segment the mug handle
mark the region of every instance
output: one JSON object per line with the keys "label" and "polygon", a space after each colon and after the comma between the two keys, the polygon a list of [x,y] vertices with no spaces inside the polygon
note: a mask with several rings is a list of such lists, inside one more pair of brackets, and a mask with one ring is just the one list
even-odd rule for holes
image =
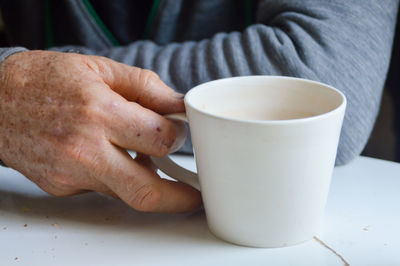
{"label": "mug handle", "polygon": [[[200,187],[197,173],[195,173],[182,167],[177,164],[167,155],[167,156],[159,158],[155,157],[150,157],[152,161],[157,167],[160,170],[169,176],[177,180],[193,187],[200,191]],[[188,119],[187,118],[186,113],[177,113],[173,114],[169,114],[164,116],[166,118],[171,120],[182,121],[188,123]]]}

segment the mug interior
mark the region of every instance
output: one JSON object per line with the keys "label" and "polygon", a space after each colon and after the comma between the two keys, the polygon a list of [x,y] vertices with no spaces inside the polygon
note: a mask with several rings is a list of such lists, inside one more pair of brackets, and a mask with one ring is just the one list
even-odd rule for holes
{"label": "mug interior", "polygon": [[277,76],[248,76],[246,77],[237,77],[218,80],[213,81],[202,84],[194,88],[186,95],[185,100],[186,104],[195,109],[206,114],[230,119],[249,120],[268,121],[302,119],[322,115],[331,112],[345,104],[345,98],[343,94],[337,90],[327,85],[321,83],[303,79]]}

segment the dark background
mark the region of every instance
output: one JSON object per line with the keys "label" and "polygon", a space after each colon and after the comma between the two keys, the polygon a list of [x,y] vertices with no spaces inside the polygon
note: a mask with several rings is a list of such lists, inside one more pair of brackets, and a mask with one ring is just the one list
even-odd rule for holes
{"label": "dark background", "polygon": [[[392,54],[392,60],[384,92],[382,98],[382,102],[379,114],[375,126],[368,143],[362,154],[367,156],[394,161],[400,162],[400,47],[399,18],[398,20],[395,39]],[[1,14],[0,15],[0,47],[6,47],[8,44],[2,21]]]}

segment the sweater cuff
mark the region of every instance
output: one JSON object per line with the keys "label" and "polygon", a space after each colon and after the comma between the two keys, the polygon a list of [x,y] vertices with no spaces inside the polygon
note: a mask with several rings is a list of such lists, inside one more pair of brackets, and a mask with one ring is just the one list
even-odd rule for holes
{"label": "sweater cuff", "polygon": [[20,47],[14,47],[10,48],[0,48],[0,63],[2,62],[8,57],[14,54],[19,52],[28,51],[26,48]]}

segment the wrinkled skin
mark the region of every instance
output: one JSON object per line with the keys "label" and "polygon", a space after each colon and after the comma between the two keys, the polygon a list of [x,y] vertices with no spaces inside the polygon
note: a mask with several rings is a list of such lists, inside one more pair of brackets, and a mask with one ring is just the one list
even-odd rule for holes
{"label": "wrinkled skin", "polygon": [[[164,84],[154,72],[124,65],[102,57],[43,51],[29,51],[12,55],[0,64],[0,158],[4,163],[20,172],[34,182],[45,191],[55,196],[65,196],[90,191],[96,191],[120,198],[135,209],[142,211],[163,212],[182,212],[195,210],[201,203],[199,191],[181,183],[161,179],[155,172],[148,155],[163,156],[167,154],[175,140],[175,132],[173,124],[161,116],[164,114],[184,111],[183,97]],[[134,161],[126,151],[127,148],[139,152]]]}

